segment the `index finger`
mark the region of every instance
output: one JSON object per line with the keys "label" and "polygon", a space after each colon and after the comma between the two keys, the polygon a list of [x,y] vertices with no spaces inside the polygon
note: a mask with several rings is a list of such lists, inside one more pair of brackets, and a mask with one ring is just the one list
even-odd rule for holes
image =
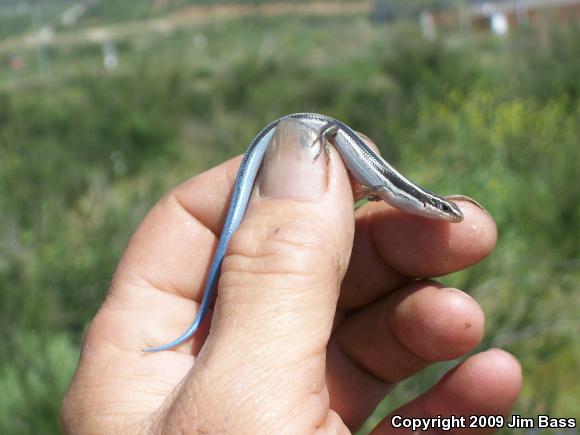
{"label": "index finger", "polygon": [[[118,348],[136,351],[167,339],[164,334],[169,330],[183,330],[194,317],[197,305],[202,296],[207,273],[227,210],[230,195],[241,158],[239,156],[186,181],[163,196],[147,214],[131,238],[115,273],[105,302],[95,318],[87,335],[87,342],[113,344]],[[204,322],[194,340],[188,341],[185,351],[190,353],[201,346],[207,333],[207,322]]]}
{"label": "index finger", "polygon": [[205,276],[226,215],[229,199],[241,158],[239,156],[184,182],[165,195],[147,214],[131,238],[115,274],[111,292],[122,292],[131,284],[143,285],[192,300],[201,300]]}
{"label": "index finger", "polygon": [[485,210],[468,201],[457,202],[465,217],[462,222],[454,223],[432,220],[403,213],[382,203],[369,203],[357,211],[356,230],[351,261],[343,282],[339,305],[342,309],[356,308],[378,299],[408,281],[417,278],[434,277],[454,272],[470,266],[484,259],[493,249],[496,243],[497,231],[494,221]]}

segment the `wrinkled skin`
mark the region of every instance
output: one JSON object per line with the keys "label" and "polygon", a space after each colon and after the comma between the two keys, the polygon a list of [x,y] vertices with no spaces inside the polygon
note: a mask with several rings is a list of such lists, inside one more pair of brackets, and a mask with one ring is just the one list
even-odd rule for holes
{"label": "wrinkled skin", "polygon": [[[460,290],[446,288],[428,279],[472,266],[489,254],[495,245],[496,229],[491,216],[470,202],[458,202],[466,220],[460,223],[447,223],[406,215],[382,203],[368,203],[353,214],[351,183],[339,158],[313,160],[283,145],[278,151],[285,159],[269,157],[244,221],[232,240],[222,270],[218,296],[212,317],[191,340],[173,350],[149,354],[140,349],[161,344],[178,336],[191,322],[202,293],[204,280],[223,220],[239,159],[229,161],[184,183],[161,199],[136,230],[117,268],[107,298],[88,329],[77,371],[64,400],[61,413],[63,430],[66,434],[199,433],[265,434],[349,433],[358,429],[396,382],[409,378],[435,362],[463,357],[482,340],[485,316],[476,301]],[[518,361],[502,350],[488,350],[463,360],[428,391],[392,413],[416,417],[444,415],[509,415],[522,383]],[[373,429],[377,433],[395,433],[388,416]]]}

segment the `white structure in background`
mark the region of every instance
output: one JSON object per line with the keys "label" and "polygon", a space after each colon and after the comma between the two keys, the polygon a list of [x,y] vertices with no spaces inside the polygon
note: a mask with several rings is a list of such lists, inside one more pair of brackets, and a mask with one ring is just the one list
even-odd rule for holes
{"label": "white structure in background", "polygon": [[430,15],[435,31],[446,30],[457,30],[477,32],[491,32],[499,35],[503,35],[522,25],[541,26],[551,23],[571,23],[580,21],[580,0],[510,0],[490,1],[480,0],[472,4],[465,3],[456,8],[452,7],[424,12]]}
{"label": "white structure in background", "polygon": [[54,32],[52,28],[43,24],[44,20],[42,10],[36,2],[29,10],[31,23],[32,33],[26,38],[28,43],[35,46],[36,50],[38,67],[41,74],[50,73],[51,71],[51,65],[49,57],[49,53],[46,48],[47,44],[51,43],[54,38]]}
{"label": "white structure in background", "polygon": [[108,70],[113,70],[118,67],[119,63],[117,52],[114,42],[111,40],[104,41],[102,46],[103,48],[103,63],[104,67]]}
{"label": "white structure in background", "polygon": [[435,22],[433,14],[425,10],[423,10],[420,15],[420,26],[423,37],[428,40],[433,40],[436,36],[436,29]]}
{"label": "white structure in background", "polygon": [[171,23],[167,20],[163,19],[156,19],[151,21],[151,28],[155,31],[162,34],[167,34],[172,31],[172,27]]}
{"label": "white structure in background", "polygon": [[504,35],[508,33],[509,29],[509,24],[508,19],[505,13],[500,12],[496,12],[491,15],[490,24],[492,32],[497,35]]}
{"label": "white structure in background", "polygon": [[72,6],[61,13],[61,21],[64,27],[70,27],[76,25],[78,21],[89,9],[91,7],[99,3],[102,0],[82,0],[82,1]]}
{"label": "white structure in background", "polygon": [[96,28],[88,31],[87,36],[89,40],[101,45],[103,54],[103,65],[106,70],[115,70],[119,65],[119,58],[117,52],[116,46],[112,37],[112,34],[107,30],[103,28]]}
{"label": "white structure in background", "polygon": [[86,35],[89,40],[96,43],[103,43],[107,40],[111,39],[111,33],[107,30],[103,28],[93,28],[88,31]]}
{"label": "white structure in background", "polygon": [[63,26],[67,27],[74,26],[78,20],[85,12],[87,8],[87,4],[79,3],[65,10],[61,15],[61,21]]}
{"label": "white structure in background", "polygon": [[50,44],[53,40],[55,34],[53,29],[49,26],[44,26],[38,30],[36,34],[36,37],[39,42],[46,45]]}

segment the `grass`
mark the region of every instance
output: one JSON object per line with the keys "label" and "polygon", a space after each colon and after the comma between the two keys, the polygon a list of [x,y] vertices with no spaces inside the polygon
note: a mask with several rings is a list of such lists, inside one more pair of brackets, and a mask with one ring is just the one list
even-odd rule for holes
{"label": "grass", "polygon": [[[177,183],[244,150],[252,136],[269,121],[289,112],[310,111],[332,114],[373,138],[401,171],[438,192],[462,192],[479,199],[496,218],[500,236],[496,251],[480,265],[443,279],[447,284],[466,289],[481,302],[487,314],[486,336],[479,349],[497,345],[515,354],[523,364],[526,383],[515,413],[522,415],[578,416],[580,389],[576,380],[580,358],[578,308],[580,194],[575,182],[579,158],[580,112],[577,73],[579,28],[521,32],[506,39],[450,35],[431,42],[423,40],[412,26],[373,27],[365,18],[251,18],[179,31],[166,36],[148,35],[117,44],[121,64],[117,71],[104,71],[99,46],[55,47],[50,50],[52,73],[41,77],[33,68],[34,52],[23,52],[30,60],[28,69],[19,75],[0,70],[0,278],[2,346],[0,350],[0,433],[58,433],[57,415],[60,400],[75,367],[83,332],[104,297],[111,274],[132,230],[161,195]],[[393,408],[428,388],[451,364],[439,364],[401,385],[381,405],[362,433]]]}

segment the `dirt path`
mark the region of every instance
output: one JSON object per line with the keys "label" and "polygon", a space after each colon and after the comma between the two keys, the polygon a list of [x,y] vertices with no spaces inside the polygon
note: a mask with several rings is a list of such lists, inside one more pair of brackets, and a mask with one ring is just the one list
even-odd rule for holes
{"label": "dirt path", "polygon": [[296,3],[286,2],[258,5],[242,5],[190,6],[170,14],[162,18],[150,19],[75,30],[67,30],[59,32],[53,32],[48,28],[39,35],[31,34],[7,39],[0,42],[0,54],[33,47],[39,37],[45,46],[68,46],[81,45],[89,43],[98,43],[111,39],[115,40],[129,38],[152,32],[169,33],[178,29],[197,26],[212,22],[229,20],[246,16],[271,16],[288,15],[301,16],[344,15],[364,13],[370,13],[372,6],[371,1],[335,2]]}

